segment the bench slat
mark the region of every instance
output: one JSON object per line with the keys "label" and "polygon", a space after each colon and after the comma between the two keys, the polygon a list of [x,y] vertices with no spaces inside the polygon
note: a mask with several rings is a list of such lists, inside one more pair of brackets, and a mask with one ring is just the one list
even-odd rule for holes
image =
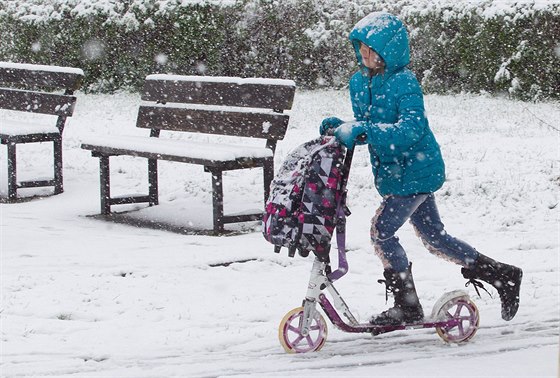
{"label": "bench slat", "polygon": [[243,83],[243,79],[238,79],[241,84],[237,82],[203,81],[198,81],[183,80],[146,80],[141,98],[146,101],[170,102],[200,104],[209,104],[227,106],[252,107],[280,110],[289,110],[292,106],[295,89],[293,85],[268,84],[253,82]]}
{"label": "bench slat", "polygon": [[160,153],[141,151],[130,149],[117,148],[104,146],[94,146],[86,144],[82,144],[81,148],[88,150],[92,150],[92,154],[94,157],[98,157],[102,155],[114,156],[123,155],[141,157],[149,159],[165,160],[177,162],[194,164],[212,167],[217,167],[229,170],[238,169],[261,167],[263,166],[265,160],[270,158],[241,158],[238,160],[225,161],[217,159],[215,160],[173,155],[165,153]]}
{"label": "bench slat", "polygon": [[108,139],[93,138],[83,142],[81,148],[105,155],[126,155],[203,165],[220,167],[229,166],[238,168],[260,166],[267,159],[272,159],[272,151],[266,148],[237,146],[212,143],[208,144],[178,140],[165,140],[157,138],[129,136],[121,136]]}
{"label": "bench slat", "polygon": [[35,123],[25,122],[10,120],[0,119],[0,143],[4,144],[11,143],[24,143],[48,141],[52,141],[61,137],[59,129],[54,125],[50,125]]}
{"label": "bench slat", "polygon": [[45,87],[59,89],[77,90],[81,85],[84,74],[77,69],[66,68],[69,72],[64,72],[64,67],[57,67],[59,70],[42,69],[40,65],[23,64],[19,65],[11,63],[0,62],[0,83],[7,84],[12,84],[24,86],[29,89]]}
{"label": "bench slat", "polygon": [[22,143],[43,142],[47,142],[59,140],[61,137],[60,133],[55,133],[43,134],[36,134],[14,135],[8,135],[0,132],[0,143],[4,144],[15,143]]}
{"label": "bench slat", "polygon": [[260,113],[238,112],[227,110],[222,111],[156,106],[141,106],[138,113],[137,126],[142,128],[203,133],[258,138],[273,140],[283,140],[288,125],[289,115],[273,113]]}
{"label": "bench slat", "polygon": [[5,109],[28,112],[54,115],[61,116],[72,116],[76,101],[76,97],[72,96],[48,93],[42,93],[23,90],[17,90],[5,88],[0,88],[0,108]]}

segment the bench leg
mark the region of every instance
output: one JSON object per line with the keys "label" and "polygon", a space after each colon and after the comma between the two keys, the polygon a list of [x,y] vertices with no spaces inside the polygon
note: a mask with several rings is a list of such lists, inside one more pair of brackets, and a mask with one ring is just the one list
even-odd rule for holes
{"label": "bench leg", "polygon": [[213,228],[215,233],[223,233],[224,229],[223,216],[224,216],[223,207],[223,186],[222,171],[215,169],[208,169],[212,176],[213,202]]}
{"label": "bench leg", "polygon": [[60,138],[53,141],[54,163],[54,174],[55,188],[54,193],[59,194],[63,192],[63,173],[62,150],[62,139]]}
{"label": "bench leg", "polygon": [[17,197],[17,183],[16,160],[16,144],[12,142],[7,142],[8,166],[8,201],[15,201]]}
{"label": "bench leg", "polygon": [[158,205],[159,202],[158,197],[158,163],[157,159],[148,159],[149,191],[149,204],[150,206],[154,205]]}
{"label": "bench leg", "polygon": [[263,166],[264,188],[264,198],[265,206],[269,197],[271,184],[273,180],[274,176],[274,164],[273,159],[270,160],[265,162]]}
{"label": "bench leg", "polygon": [[102,214],[110,214],[110,202],[109,204],[110,196],[110,175],[109,160],[109,156],[100,156],[100,189],[101,211]]}

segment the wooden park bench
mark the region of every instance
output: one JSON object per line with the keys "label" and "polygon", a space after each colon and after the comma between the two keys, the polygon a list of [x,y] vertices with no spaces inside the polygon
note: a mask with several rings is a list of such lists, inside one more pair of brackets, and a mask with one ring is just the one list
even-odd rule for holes
{"label": "wooden park bench", "polygon": [[[263,167],[265,201],[268,196],[274,173],[274,153],[277,141],[284,139],[290,117],[282,112],[291,108],[295,91],[295,84],[292,80],[269,79],[246,79],[227,77],[183,76],[158,74],[148,76],[145,81],[136,123],[136,127],[150,129],[150,137],[124,136],[83,141],[82,148],[92,151],[92,156],[100,158],[101,214],[110,214],[112,205],[139,203],[158,204],[158,160],[164,160],[201,165],[212,176],[213,228],[214,233],[223,233],[224,224],[242,222],[260,219],[262,212],[250,214],[224,215],[222,177],[223,171]],[[109,158],[118,154],[148,158],[148,195],[111,197]],[[231,136],[240,137],[237,145],[218,141],[198,142],[160,137],[161,130],[176,132],[214,134]],[[247,147],[245,138],[263,138],[263,147]]]}
{"label": "wooden park bench", "polygon": [[[0,143],[7,145],[8,165],[8,201],[13,203],[17,198],[17,189],[22,188],[53,186],[55,195],[63,191],[62,137],[67,118],[72,116],[77,99],[71,94],[80,87],[84,74],[81,69],[76,68],[0,62],[0,109],[12,111],[36,113],[42,115],[30,121],[24,121],[18,120],[7,112],[0,113]],[[38,142],[53,142],[54,166],[54,179],[38,179],[30,181],[18,181],[16,166],[16,145],[22,143],[35,143]]]}

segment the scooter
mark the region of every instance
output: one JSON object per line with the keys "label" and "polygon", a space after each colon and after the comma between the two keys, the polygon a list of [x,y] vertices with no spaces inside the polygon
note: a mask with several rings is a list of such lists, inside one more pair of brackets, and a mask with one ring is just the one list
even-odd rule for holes
{"label": "scooter", "polygon": [[[426,328],[435,328],[437,333],[446,343],[462,343],[471,339],[478,330],[480,318],[478,309],[465,291],[459,290],[448,292],[442,295],[433,307],[431,316],[424,321],[419,323],[395,325],[375,325],[368,323],[359,323],[340,294],[334,286],[333,282],[345,275],[349,269],[344,248],[339,248],[339,265],[336,271],[330,272],[330,264],[315,258],[313,265],[306,295],[302,306],[293,309],[286,314],[279,325],[279,341],[287,353],[304,353],[317,351],[321,349],[325,343],[328,331],[326,321],[317,308],[318,303],[333,325],[344,332],[355,333],[371,333],[373,336],[393,331]],[[325,290],[332,296],[333,304],[325,294]]]}
{"label": "scooter", "polygon": [[[447,343],[462,343],[471,339],[478,330],[480,319],[477,307],[465,291],[459,290],[448,292],[442,295],[434,305],[430,317],[421,322],[411,324],[391,325],[376,325],[369,323],[359,323],[338,291],[332,283],[344,276],[348,271],[348,262],[346,257],[345,238],[346,216],[349,212],[345,207],[346,185],[353,154],[353,149],[349,149],[344,162],[346,175],[343,180],[342,187],[344,194],[338,206],[337,214],[336,237],[338,249],[338,265],[336,270],[332,271],[330,262],[321,260],[315,257],[311,271],[307,292],[302,305],[288,312],[283,318],[279,326],[279,341],[287,353],[306,353],[320,350],[326,342],[328,331],[326,321],[317,308],[318,303],[333,325],[344,332],[355,333],[369,333],[374,336],[392,331],[428,328],[435,328],[436,332]],[[300,255],[306,257],[310,251],[300,251]],[[325,291],[329,293],[332,299],[333,303],[325,296]],[[290,251],[290,257],[295,251]]]}

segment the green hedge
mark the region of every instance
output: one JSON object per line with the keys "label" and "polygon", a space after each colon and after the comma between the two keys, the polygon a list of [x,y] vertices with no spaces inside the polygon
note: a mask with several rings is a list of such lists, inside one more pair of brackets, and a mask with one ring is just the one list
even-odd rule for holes
{"label": "green hedge", "polygon": [[513,3],[508,9],[497,11],[491,1],[475,8],[462,1],[438,2],[438,7],[427,1],[401,0],[255,0],[182,2],[178,0],[123,0],[117,1],[93,0],[86,5],[80,0],[31,0],[23,6],[15,0],[7,0],[0,4],[0,60],[81,67],[86,73],[85,91],[109,92],[119,89],[138,89],[147,74],[159,72],[232,76],[257,76],[295,79],[300,87],[308,88],[345,86],[357,63],[346,36],[354,23],[371,11],[386,10],[400,15],[408,25],[411,35],[412,67],[428,92],[486,92],[526,99],[560,98],[560,3],[555,0],[540,8],[530,2]]}
{"label": "green hedge", "polygon": [[[227,33],[225,20],[226,14],[219,9],[214,7],[194,5],[189,7],[181,8],[181,12],[161,16],[154,13],[142,13],[134,9],[139,25],[135,29],[124,23],[108,22],[109,15],[103,14],[76,17],[69,12],[65,12],[61,20],[47,20],[39,22],[30,22],[5,16],[0,18],[0,29],[11,37],[11,43],[7,46],[1,46],[0,60],[81,67],[86,74],[85,90],[97,92],[107,92],[124,88],[138,89],[147,74],[156,72],[199,73],[220,74],[224,72],[223,56]],[[2,41],[8,40],[2,36]]]}
{"label": "green hedge", "polygon": [[463,16],[446,19],[435,13],[427,17],[412,16],[407,21],[414,26],[412,42],[414,60],[413,66],[421,75],[425,90],[435,92],[451,91],[488,92],[497,94],[508,93],[515,97],[525,99],[560,98],[560,15],[557,7],[555,12],[536,12],[529,17],[521,18],[506,16],[497,16],[490,19],[484,19],[474,10]]}

